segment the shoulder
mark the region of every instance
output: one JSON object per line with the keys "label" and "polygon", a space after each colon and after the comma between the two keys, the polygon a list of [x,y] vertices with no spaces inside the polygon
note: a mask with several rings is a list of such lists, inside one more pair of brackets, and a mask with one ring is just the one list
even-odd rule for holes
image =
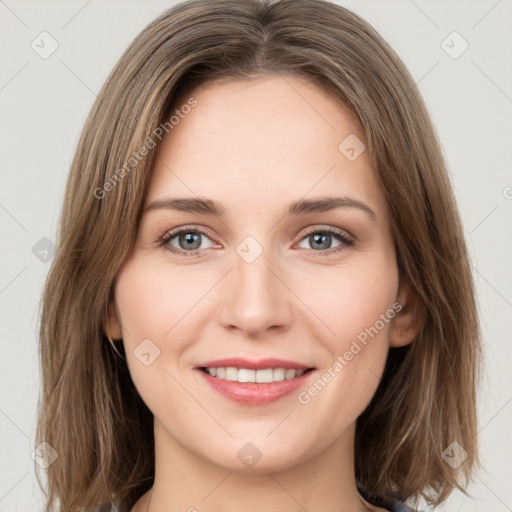
{"label": "shoulder", "polygon": [[362,487],[358,486],[358,490],[361,495],[366,501],[372,505],[384,508],[392,512],[421,512],[415,510],[411,508],[407,505],[402,500],[395,498],[387,496],[381,495],[371,495],[365,491]]}
{"label": "shoulder", "polygon": [[130,512],[130,507],[125,503],[126,504],[117,505],[107,504],[100,507],[95,510],[95,512]]}

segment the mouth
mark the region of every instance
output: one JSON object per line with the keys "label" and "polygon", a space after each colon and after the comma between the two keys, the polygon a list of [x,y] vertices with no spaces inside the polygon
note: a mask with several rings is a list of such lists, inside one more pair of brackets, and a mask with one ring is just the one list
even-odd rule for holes
{"label": "mouth", "polygon": [[201,363],[195,367],[200,373],[213,390],[227,398],[246,405],[262,405],[276,401],[290,394],[305,384],[314,372],[315,367],[309,367],[297,362],[272,359],[268,359],[257,361],[250,361],[238,358]]}
{"label": "mouth", "polygon": [[295,379],[315,369],[313,368],[302,369],[280,368],[268,368],[255,370],[255,369],[231,367],[199,367],[200,370],[215,378],[233,382],[246,383],[269,383]]}

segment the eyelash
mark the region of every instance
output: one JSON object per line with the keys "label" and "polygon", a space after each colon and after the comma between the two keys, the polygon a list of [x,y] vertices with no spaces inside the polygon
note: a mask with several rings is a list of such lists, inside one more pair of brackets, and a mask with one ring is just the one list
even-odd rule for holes
{"label": "eyelash", "polygon": [[[341,241],[341,245],[333,249],[319,250],[310,249],[314,256],[322,256],[335,254],[347,247],[354,246],[355,240],[351,237],[349,237],[340,230],[330,227],[324,228],[312,228],[306,232],[300,241],[301,241],[313,234],[318,234],[316,233],[333,235]],[[182,255],[186,257],[196,256],[202,249],[198,249],[190,251],[186,251],[174,248],[170,245],[170,241],[183,233],[190,233],[199,234],[209,238],[208,234],[203,231],[192,226],[185,226],[166,233],[158,239],[159,246],[163,246],[167,250],[174,254]]]}

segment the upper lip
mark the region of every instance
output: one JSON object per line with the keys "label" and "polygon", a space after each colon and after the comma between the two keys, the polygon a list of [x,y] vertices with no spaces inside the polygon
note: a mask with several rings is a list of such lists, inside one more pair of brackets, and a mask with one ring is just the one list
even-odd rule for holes
{"label": "upper lip", "polygon": [[229,358],[202,362],[196,365],[195,368],[216,367],[232,367],[258,370],[260,369],[277,368],[305,370],[313,367],[293,361],[273,358],[267,358],[256,360],[247,360],[249,359],[234,357],[236,358]]}

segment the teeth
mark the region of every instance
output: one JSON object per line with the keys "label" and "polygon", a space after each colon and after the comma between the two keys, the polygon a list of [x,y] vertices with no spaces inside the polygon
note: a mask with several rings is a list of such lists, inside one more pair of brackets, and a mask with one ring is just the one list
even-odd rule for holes
{"label": "teeth", "polygon": [[242,368],[237,370],[237,380],[240,382],[255,382],[256,376],[256,370],[250,369],[244,369]]}
{"label": "teeth", "polygon": [[273,382],[273,369],[264,369],[260,370],[256,370],[256,382],[260,383],[264,383]]}
{"label": "teeth", "polygon": [[231,381],[237,381],[238,379],[238,372],[237,368],[233,367],[227,367],[225,371],[225,379]]}
{"label": "teeth", "polygon": [[282,368],[277,368],[273,370],[273,377],[274,381],[280,381],[285,380],[285,374],[286,370]]}
{"label": "teeth", "polygon": [[286,380],[293,379],[295,376],[296,371],[292,369],[287,369],[285,372],[285,378]]}
{"label": "teeth", "polygon": [[281,368],[255,370],[251,369],[231,367],[209,367],[205,369],[211,376],[231,381],[237,381],[243,383],[269,383],[278,381],[289,380],[300,376],[304,374],[304,370],[287,369]]}

